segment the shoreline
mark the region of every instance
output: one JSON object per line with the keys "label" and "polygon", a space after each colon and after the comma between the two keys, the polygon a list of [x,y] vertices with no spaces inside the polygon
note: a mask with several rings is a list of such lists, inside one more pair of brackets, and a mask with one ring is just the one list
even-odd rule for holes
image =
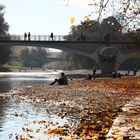
{"label": "shoreline", "polygon": [[[20,101],[27,101],[34,105],[38,105],[42,104],[45,105],[49,112],[65,117],[71,116],[71,120],[76,117],[79,122],[78,126],[74,126],[73,130],[73,134],[86,140],[87,136],[91,138],[94,136],[98,137],[103,136],[105,137],[112,125],[114,121],[118,114],[122,112],[122,107],[131,100],[136,97],[140,98],[140,77],[126,77],[122,78],[107,78],[92,80],[71,80],[68,86],[51,85],[35,85],[30,87],[26,87],[19,91],[19,92],[12,95],[12,98],[15,98]],[[58,107],[60,111],[56,111]]]}

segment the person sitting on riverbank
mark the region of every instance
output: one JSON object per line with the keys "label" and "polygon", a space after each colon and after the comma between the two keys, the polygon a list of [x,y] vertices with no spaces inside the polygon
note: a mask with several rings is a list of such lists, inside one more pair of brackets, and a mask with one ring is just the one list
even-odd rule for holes
{"label": "person sitting on riverbank", "polygon": [[90,74],[89,73],[85,79],[86,80],[91,80],[92,79],[92,75]]}
{"label": "person sitting on riverbank", "polygon": [[137,73],[137,70],[135,68],[133,71],[133,72],[134,77]]}
{"label": "person sitting on riverbank", "polygon": [[117,73],[118,72],[114,71],[112,73],[112,78],[116,78],[117,77]]}
{"label": "person sitting on riverbank", "polygon": [[120,77],[122,76],[120,72],[117,73],[118,78],[122,78]]}
{"label": "person sitting on riverbank", "polygon": [[60,78],[54,80],[50,85],[55,85],[53,84],[58,83],[60,85],[68,85],[68,81],[66,76],[62,71]]}

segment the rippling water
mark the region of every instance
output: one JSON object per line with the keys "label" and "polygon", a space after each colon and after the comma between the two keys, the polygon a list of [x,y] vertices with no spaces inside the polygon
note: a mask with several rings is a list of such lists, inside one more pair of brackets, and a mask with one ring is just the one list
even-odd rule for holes
{"label": "rippling water", "polygon": [[[55,115],[51,115],[47,114],[45,106],[33,106],[32,104],[25,102],[20,102],[20,103],[13,100],[5,100],[2,98],[0,98],[0,140],[15,140],[16,135],[27,134],[21,129],[24,127],[32,128],[34,131],[30,133],[32,134],[31,135],[38,137],[37,140],[47,140],[45,139],[54,140],[59,140],[59,136],[58,135],[52,136],[49,138],[45,135],[43,131],[46,131],[50,128],[43,126],[45,125],[35,125],[34,126],[33,121],[40,120],[44,120],[47,122],[51,121],[56,122],[58,122],[58,125],[62,126],[65,122],[70,123],[70,120],[64,119]],[[29,72],[21,73],[23,72],[18,73],[12,72],[14,73],[0,73],[0,91],[1,93],[8,92],[11,90],[15,90],[28,86],[35,84],[49,84],[54,78],[58,77],[58,73],[60,73],[60,71],[56,71],[58,72],[42,73],[43,72],[35,73],[27,73]],[[36,129],[40,129],[41,133],[35,133]],[[87,73],[87,71],[80,71],[80,73]],[[71,71],[65,72],[70,74],[70,72]],[[88,71],[89,74],[93,71]]]}
{"label": "rippling water", "polygon": [[[68,120],[62,118],[55,115],[51,115],[47,114],[46,109],[45,107],[41,106],[33,106],[30,104],[26,102],[19,103],[11,100],[7,101],[2,101],[4,100],[0,99],[0,140],[15,140],[17,135],[19,136],[22,135],[27,135],[27,132],[23,131],[23,127],[25,130],[26,128],[31,129],[32,129],[32,132],[28,132],[31,136],[35,136],[37,140],[45,140],[49,137],[43,133],[45,131],[47,132],[49,128],[53,129],[52,128],[54,127],[47,127],[46,128],[48,122],[58,123],[57,126],[59,125],[63,127],[64,123],[68,123]],[[50,134],[50,140],[58,140],[59,138],[59,136],[58,135],[52,136]],[[46,121],[46,125],[44,124],[35,124],[32,122],[37,121],[42,121],[40,120]],[[38,129],[40,129],[40,133],[36,133],[37,128]]]}
{"label": "rippling water", "polygon": [[[23,132],[22,127],[28,127],[34,129],[34,132],[31,132],[31,135],[33,135],[37,137],[42,140],[46,140],[46,136],[43,132],[44,126],[36,125],[33,124],[33,121],[38,120],[45,120],[46,122],[51,121],[55,122],[59,122],[59,125],[63,125],[66,122],[68,122],[68,120],[64,119],[55,115],[51,115],[47,114],[46,109],[44,106],[34,106],[29,103],[23,102],[18,103],[18,102],[11,100],[5,100],[2,98],[0,98],[0,140],[15,140],[16,135],[26,134],[27,133]],[[35,84],[47,84],[55,78],[59,76],[57,75],[59,72],[52,72],[50,73],[0,73],[0,92],[4,93],[14,89],[19,89],[25,86],[27,86]],[[35,134],[35,130],[37,129],[42,129],[42,133]],[[60,138],[56,135],[49,139],[56,140]],[[46,132],[49,128],[45,128]]]}
{"label": "rippling water", "polygon": [[22,88],[23,87],[35,84],[46,84],[50,83],[50,81],[54,80],[54,78],[58,77],[58,75],[59,71],[57,72],[43,72],[45,73],[41,72],[29,72],[31,73],[25,72],[8,72],[10,73],[6,72],[0,73],[0,92],[8,92],[9,90],[18,89]]}

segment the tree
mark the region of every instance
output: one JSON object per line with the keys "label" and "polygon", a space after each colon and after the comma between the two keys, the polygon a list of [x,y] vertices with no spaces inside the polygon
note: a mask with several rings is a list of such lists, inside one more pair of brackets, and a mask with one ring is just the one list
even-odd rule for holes
{"label": "tree", "polygon": [[82,55],[70,53],[65,53],[65,61],[66,61],[69,68],[70,69],[90,69],[94,66],[97,66],[96,62],[90,58]]}
{"label": "tree", "polygon": [[[81,22],[80,24],[76,26],[72,26],[71,31],[67,38],[67,40],[82,40],[81,35],[81,34],[83,35],[85,40],[103,41],[104,39],[104,35],[109,34],[110,36],[110,40],[113,41],[120,41],[123,36],[122,30],[121,29],[121,25],[117,19],[115,17],[111,16],[110,17],[103,19],[103,21],[101,23],[97,21],[93,20],[91,20],[87,17],[86,16],[85,21]],[[89,58],[81,56],[82,55],[72,54],[66,54],[66,60],[70,63],[72,67],[81,68],[90,68],[94,65],[98,66],[97,65],[94,61]],[[112,56],[110,59],[110,57],[106,59],[106,63],[113,64],[117,60],[115,59],[114,58],[112,63]],[[93,44],[96,45],[97,45],[98,48],[98,44]],[[113,66],[112,64],[112,70],[113,68],[114,64]],[[98,29],[97,31],[97,27],[98,25]],[[102,58],[101,60],[103,60]]]}
{"label": "tree", "polygon": [[[98,23],[104,18],[106,18],[112,16],[116,17],[116,19],[120,22],[122,26],[122,30],[125,31],[127,30],[128,31],[136,29],[140,27],[139,22],[140,24],[140,0],[94,0],[89,3],[88,4],[89,8],[93,10],[92,11],[88,16],[90,18],[93,14],[94,20],[98,21]],[[71,1],[72,0],[67,0],[67,2],[67,3]],[[96,29],[98,29],[98,26],[96,26]]]}
{"label": "tree", "polygon": [[5,7],[2,5],[0,5],[0,35],[4,35],[8,34],[9,25],[8,24],[5,20],[4,17],[4,12],[3,11]]}
{"label": "tree", "polygon": [[[81,35],[84,36],[84,40],[88,40],[102,41],[104,39],[104,35],[106,34],[110,34],[112,42],[113,41],[120,40],[121,37],[122,39],[123,32],[122,34],[122,30],[121,26],[122,27],[118,20],[115,17],[111,16],[106,18],[101,22],[96,21],[94,20],[90,20],[88,17],[84,20],[86,21],[81,22],[80,24],[76,26],[72,26],[71,29],[70,33],[67,37],[67,40],[83,40],[81,37]],[[97,29],[98,26],[98,31]]]}
{"label": "tree", "polygon": [[22,65],[28,67],[30,66],[29,57],[29,49],[27,48],[25,49],[24,49],[21,51],[20,58]]}
{"label": "tree", "polygon": [[47,53],[45,49],[43,48],[33,48],[29,50],[27,47],[26,49],[22,50],[21,55],[20,53],[20,58],[23,66],[30,67],[40,67],[40,68],[46,63],[47,57]]}
{"label": "tree", "polygon": [[125,33],[124,36],[126,38],[131,41],[138,42],[140,41],[140,27],[139,29],[129,32]]}
{"label": "tree", "polygon": [[[2,5],[0,5],[0,36],[3,36],[8,34],[8,29],[9,27],[7,23],[4,18],[4,12],[3,11],[5,7]],[[2,65],[6,63],[7,62],[8,62],[10,54],[10,48],[9,48],[5,46],[1,47],[0,48],[0,65]]]}

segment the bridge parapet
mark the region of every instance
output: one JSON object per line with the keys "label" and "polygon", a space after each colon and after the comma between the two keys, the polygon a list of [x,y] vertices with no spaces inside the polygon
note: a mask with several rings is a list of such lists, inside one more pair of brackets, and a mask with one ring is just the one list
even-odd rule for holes
{"label": "bridge parapet", "polygon": [[[108,41],[110,42],[103,40],[67,40],[67,36],[69,35],[54,35],[53,37],[53,41],[59,41],[57,42],[61,41],[74,42],[79,43],[77,42],[82,43],[89,43],[95,45],[99,45],[103,44],[109,47],[111,46],[109,45],[115,45],[119,47],[120,45],[121,47],[121,51],[123,47],[123,49],[127,49],[124,47],[128,47],[128,48],[131,46],[126,46],[127,45],[140,45],[140,41]],[[8,41],[52,41],[51,35],[31,35],[29,40],[27,36],[25,39],[24,35],[0,35],[0,41],[5,41],[3,42]],[[122,45],[126,45],[124,46]],[[134,46],[133,48],[135,48]]]}
{"label": "bridge parapet", "polygon": [[[1,35],[0,38],[0,40],[9,40],[14,41],[14,40],[18,41],[16,40],[21,41],[25,41],[23,40],[27,41],[28,39],[28,37],[25,38],[24,35]],[[51,41],[52,40],[50,35],[31,35],[30,38],[31,41]],[[53,41],[66,41],[66,35],[54,35],[53,37]]]}

